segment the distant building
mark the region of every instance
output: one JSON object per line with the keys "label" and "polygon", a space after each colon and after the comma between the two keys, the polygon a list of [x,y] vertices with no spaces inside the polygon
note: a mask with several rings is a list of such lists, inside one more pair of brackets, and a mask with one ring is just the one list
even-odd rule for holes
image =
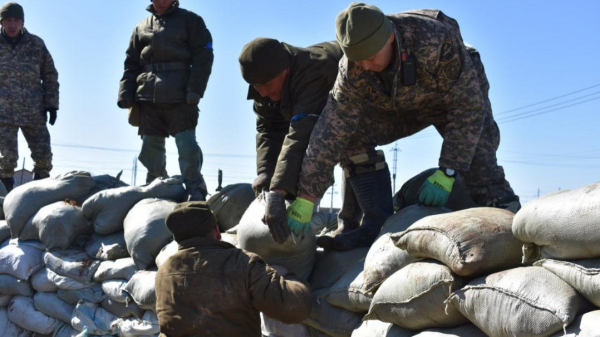
{"label": "distant building", "polygon": [[13,176],[15,181],[14,183],[14,187],[16,187],[26,183],[32,181],[33,177],[33,173],[31,171],[24,169],[19,170],[15,171],[14,176]]}

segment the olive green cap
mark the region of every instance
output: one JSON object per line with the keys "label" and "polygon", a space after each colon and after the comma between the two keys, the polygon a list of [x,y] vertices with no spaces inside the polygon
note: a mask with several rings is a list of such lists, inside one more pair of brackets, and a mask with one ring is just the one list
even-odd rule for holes
{"label": "olive green cap", "polygon": [[212,211],[207,203],[202,201],[192,201],[178,204],[165,220],[165,224],[174,237],[175,241],[181,241],[195,237],[205,237],[209,234],[214,231],[217,221]]}
{"label": "olive green cap", "polygon": [[5,4],[0,8],[0,21],[1,21],[8,18],[15,18],[24,21],[24,11],[21,5],[18,4],[14,2],[10,2]]}
{"label": "olive green cap", "polygon": [[243,78],[248,84],[262,84],[266,83],[277,76],[285,69],[290,66],[290,54],[278,40],[267,38],[256,38],[244,46],[239,57],[239,61]]}
{"label": "olive green cap", "polygon": [[336,37],[346,57],[351,61],[360,61],[365,60],[375,55],[384,47],[392,32],[392,25],[390,21],[378,7],[362,3],[354,2],[341,12],[338,15],[336,19]]}

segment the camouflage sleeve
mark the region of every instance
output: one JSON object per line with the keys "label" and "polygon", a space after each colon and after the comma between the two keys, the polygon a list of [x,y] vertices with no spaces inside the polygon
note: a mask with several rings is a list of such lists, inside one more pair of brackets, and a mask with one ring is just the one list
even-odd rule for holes
{"label": "camouflage sleeve", "polygon": [[52,108],[59,109],[59,90],[58,73],[55,67],[53,59],[51,55],[45,45],[46,44],[42,44],[43,52],[42,62],[40,70],[40,74],[44,93],[44,107],[48,108]]}
{"label": "camouflage sleeve", "polygon": [[256,140],[257,162],[257,175],[265,173],[272,178],[277,163],[277,159],[279,155],[290,124],[283,117],[279,111],[273,108],[263,105],[259,102],[254,102],[254,110],[257,116],[257,131]]}
{"label": "camouflage sleeve", "polygon": [[124,101],[134,102],[137,88],[136,78],[142,71],[142,67],[140,64],[140,57],[142,48],[137,31],[138,28],[136,27],[131,37],[129,45],[126,54],[126,59],[124,63],[124,71],[123,76],[120,82],[120,86],[118,99],[117,103]]}
{"label": "camouflage sleeve", "polygon": [[189,46],[192,52],[192,65],[190,77],[187,88],[187,90],[198,94],[203,97],[212,70],[213,60],[214,59],[212,41],[212,37],[203,20],[200,16],[190,12],[190,18],[187,23]]}
{"label": "camouflage sleeve", "polygon": [[442,90],[447,90],[444,98],[448,113],[448,121],[443,132],[444,137],[438,166],[451,168],[461,171],[467,171],[471,164],[483,127],[484,118],[483,99],[477,76],[477,72],[461,40],[456,39],[452,46],[446,43],[442,49],[442,60],[438,76],[441,80]]}

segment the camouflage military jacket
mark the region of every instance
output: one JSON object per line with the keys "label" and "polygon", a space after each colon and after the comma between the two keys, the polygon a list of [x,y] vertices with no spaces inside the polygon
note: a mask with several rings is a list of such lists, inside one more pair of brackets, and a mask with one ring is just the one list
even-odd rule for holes
{"label": "camouflage military jacket", "polygon": [[191,91],[203,96],[211,72],[213,60],[212,38],[202,18],[194,13],[178,7],[178,1],[174,6],[161,16],[156,14],[152,5],[147,8],[152,14],[136,26],[133,33],[126,53],[125,68],[121,81],[118,102],[125,101],[147,101],[161,103],[185,102],[187,91]]}
{"label": "camouflage military jacket", "polygon": [[296,195],[298,178],[300,173],[302,160],[314,125],[326,103],[328,94],[335,81],[338,69],[338,64],[343,54],[337,42],[326,42],[304,48],[299,48],[283,43],[284,48],[289,52],[291,60],[290,72],[284,85],[281,101],[274,102],[268,98],[264,98],[250,85],[248,99],[254,99],[254,110],[257,116],[257,134],[256,138],[257,152],[257,174],[266,173],[272,178],[270,189],[282,189],[291,195]]}
{"label": "camouflage military jacket", "polygon": [[[396,39],[395,57],[387,74],[366,71],[344,57],[340,63],[339,73],[319,123],[321,133],[313,132],[302,167],[299,188],[302,192],[314,196],[321,196],[332,182],[333,167],[343,154],[352,135],[360,127],[365,127],[365,120],[373,111],[405,114],[417,123],[436,126],[444,136],[439,165],[459,170],[469,170],[484,122],[483,99],[475,69],[463,41],[456,21],[436,10],[421,10],[387,16],[392,23]],[[416,66],[416,84],[402,85],[401,59],[406,56],[414,58]],[[376,134],[386,125],[369,125],[371,134]],[[388,81],[382,80],[388,74]],[[387,143],[396,140],[390,138]]]}
{"label": "camouflage military jacket", "polygon": [[59,108],[59,91],[58,74],[51,56],[42,39],[24,29],[23,38],[13,47],[0,33],[0,123],[5,123],[20,126],[46,123],[42,112],[44,108]]}

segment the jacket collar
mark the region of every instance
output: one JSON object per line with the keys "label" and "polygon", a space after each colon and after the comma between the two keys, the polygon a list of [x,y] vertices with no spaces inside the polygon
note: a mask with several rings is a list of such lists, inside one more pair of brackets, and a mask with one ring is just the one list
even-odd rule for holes
{"label": "jacket collar", "polygon": [[[179,1],[175,1],[169,9],[163,14],[160,16],[164,16],[169,14],[177,8],[179,8]],[[146,8],[146,10],[154,15],[158,15],[155,10],[152,4]]]}
{"label": "jacket collar", "polygon": [[231,244],[224,241],[218,241],[211,239],[203,237],[195,237],[178,242],[179,250],[185,249],[186,248],[200,246],[208,248],[220,248],[224,249],[231,248],[236,248]]}

